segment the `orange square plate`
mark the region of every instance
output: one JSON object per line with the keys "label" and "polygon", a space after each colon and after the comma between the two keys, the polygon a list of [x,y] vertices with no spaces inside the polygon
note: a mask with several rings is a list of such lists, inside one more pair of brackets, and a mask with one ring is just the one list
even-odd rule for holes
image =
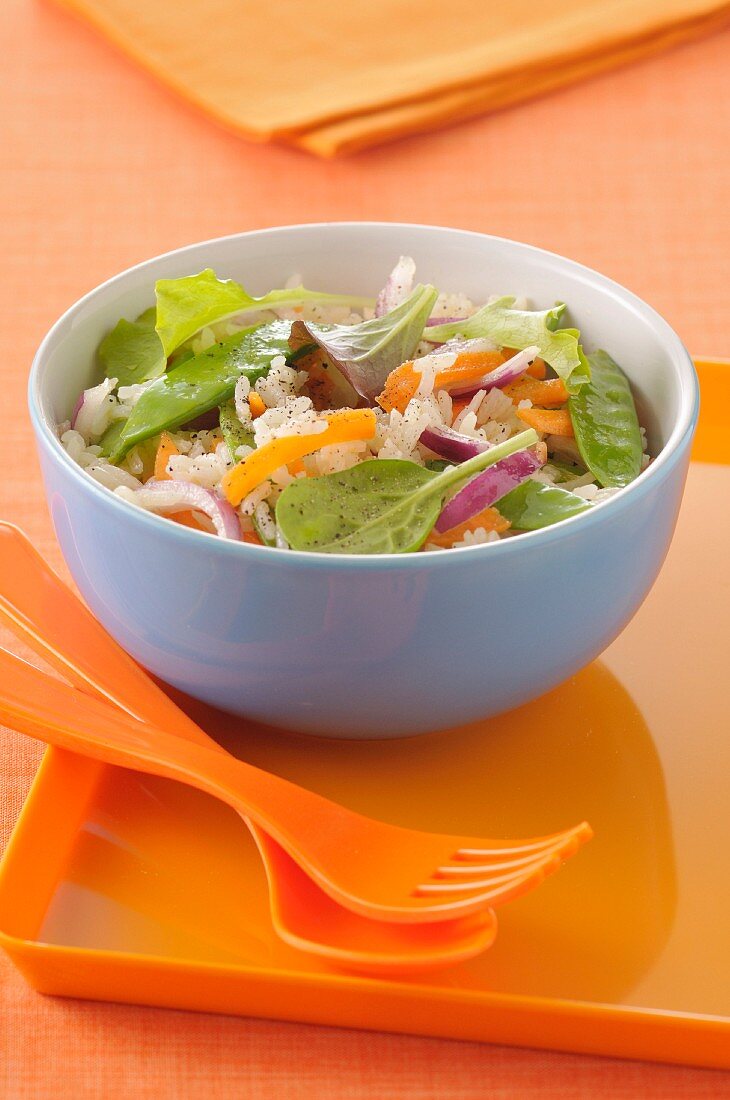
{"label": "orange square plate", "polygon": [[[341,973],[279,942],[269,924],[265,876],[250,836],[234,812],[197,791],[48,750],[0,868],[0,941],[32,986],[45,993],[707,1065],[730,1066],[730,834],[728,809],[730,682],[727,639],[730,626],[730,468],[721,420],[728,365],[703,363],[703,415],[676,537],[658,582],[636,618],[600,660],[542,699],[498,719],[420,738],[390,742],[329,742],[250,727],[185,700],[197,720],[236,754],[378,817],[419,827],[478,835],[540,835],[588,818],[596,838],[557,875],[532,894],[502,909],[496,945],[481,957],[425,976],[391,980]],[[559,623],[544,624],[545,644]]]}

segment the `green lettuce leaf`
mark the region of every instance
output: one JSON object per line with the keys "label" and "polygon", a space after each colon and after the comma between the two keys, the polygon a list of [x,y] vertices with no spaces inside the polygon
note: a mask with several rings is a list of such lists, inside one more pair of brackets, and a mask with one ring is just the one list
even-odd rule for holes
{"label": "green lettuce leaf", "polygon": [[357,306],[372,304],[372,299],[310,291],[301,286],[289,289],[273,290],[260,298],[251,297],[242,286],[233,280],[220,280],[210,268],[196,275],[170,280],[158,280],[155,288],[157,307],[156,329],[166,356],[205,327],[242,314],[264,310],[294,306],[311,302]]}
{"label": "green lettuce leaf", "polygon": [[361,397],[372,405],[382,390],[388,374],[399,365],[412,357],[421,339],[426,322],[438,297],[438,291],[430,285],[419,285],[400,306],[386,314],[351,326],[342,325],[324,326],[298,320],[293,324],[290,344],[295,351],[301,347],[315,343]]}
{"label": "green lettuce leaf", "polygon": [[564,382],[570,393],[576,393],[590,378],[590,367],[579,343],[579,331],[571,328],[558,329],[557,325],[566,307],[563,302],[543,311],[520,310],[511,308],[516,298],[506,295],[483,307],[468,319],[428,328],[427,340],[442,343],[457,337],[470,338],[486,338],[501,346],[522,350],[532,345],[539,346],[541,356]]}
{"label": "green lettuce leaf", "polygon": [[134,323],[121,318],[113,330],[106,335],[99,345],[98,356],[107,378],[117,378],[120,387],[141,383],[157,378],[165,372],[166,360],[160,339],[155,329],[155,308],[146,310]]}

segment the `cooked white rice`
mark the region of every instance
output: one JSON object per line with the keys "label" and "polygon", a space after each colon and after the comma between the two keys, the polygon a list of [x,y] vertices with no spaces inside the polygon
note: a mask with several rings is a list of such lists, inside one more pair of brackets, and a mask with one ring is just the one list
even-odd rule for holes
{"label": "cooked white rice", "polygon": [[[454,419],[452,397],[445,391],[433,393],[436,374],[456,358],[449,351],[438,351],[424,339],[419,347],[414,367],[421,374],[418,390],[403,412],[375,410],[377,426],[373,440],[327,446],[303,459],[304,473],[293,474],[284,466],[247,496],[237,509],[244,533],[256,528],[266,542],[285,546],[273,514],[277,497],[295,476],[320,475],[343,471],[369,458],[405,459],[421,465],[437,457],[418,440],[426,427],[451,427],[463,434],[495,444],[525,430],[513,401],[498,388],[477,392]],[[115,396],[116,379],[107,379],[87,392],[73,430],[67,422],[59,427],[60,441],[67,451],[95,480],[132,503],[147,506],[134,493],[151,474],[149,450],[134,447],[118,467],[101,456],[98,441],[115,419],[126,418],[150,383],[120,388]],[[241,376],[233,394],[236,413],[243,426],[253,430],[257,448],[281,436],[318,434],[327,428],[326,414],[316,410],[310,398],[301,392],[309,375],[288,366],[282,355],[274,358],[267,376],[257,381],[254,387],[266,410],[253,421],[249,404],[250,382]],[[242,445],[232,457],[218,430],[210,431],[178,431],[169,433],[180,454],[170,457],[166,471],[172,479],[194,483],[210,490],[217,490],[226,471],[252,449]],[[276,316],[287,319],[303,319],[327,323],[355,324],[372,315],[372,311],[355,312],[343,306],[307,305],[246,318],[247,325]],[[601,488],[590,473],[567,481],[549,461],[532,476],[541,483],[559,485],[594,503],[607,499],[618,490]],[[440,294],[432,318],[467,318],[478,308],[463,294]],[[446,546],[427,541],[425,551],[495,543],[512,532],[499,533],[481,527],[465,533]],[[203,329],[191,343],[196,354],[243,327],[234,320]],[[557,462],[581,462],[574,439],[538,433]],[[298,274],[287,282],[287,286],[300,285]],[[527,300],[519,299],[514,308],[528,308]],[[649,454],[644,454],[643,467],[650,462]]]}

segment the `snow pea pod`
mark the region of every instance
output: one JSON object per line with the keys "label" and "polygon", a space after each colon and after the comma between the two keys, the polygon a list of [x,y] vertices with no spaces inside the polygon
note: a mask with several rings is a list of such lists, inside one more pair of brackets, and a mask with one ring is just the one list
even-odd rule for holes
{"label": "snow pea pod", "polygon": [[143,393],[114,443],[110,456],[111,462],[119,462],[132,446],[164,430],[173,430],[229,400],[233,395],[238,377],[246,375],[252,384],[267,373],[273,356],[289,354],[290,321],[275,321],[270,323],[243,330],[175,367],[159,378]]}
{"label": "snow pea pod", "polygon": [[220,407],[220,414],[219,421],[222,434],[233,461],[237,461],[236,453],[238,448],[242,446],[254,447],[254,434],[252,428],[244,426],[238,418],[234,402],[230,401]]}
{"label": "snow pea pod", "polygon": [[127,421],[123,419],[119,419],[112,422],[99,440],[99,445],[103,456],[107,457],[113,453],[118,445],[121,436]]}
{"label": "snow pea pod", "polygon": [[603,487],[623,487],[635,479],[641,470],[643,444],[635,405],[627,377],[606,351],[598,351],[588,356],[592,378],[569,398],[568,406],[579,451],[587,467]]}
{"label": "snow pea pod", "polygon": [[591,507],[590,503],[573,493],[555,486],[549,486],[533,480],[527,480],[500,499],[497,506],[500,513],[509,520],[514,530],[527,531],[536,530],[549,526],[587,510]]}
{"label": "snow pea pod", "polygon": [[586,473],[585,468],[577,464],[559,460],[552,456],[548,461],[548,465],[553,468],[556,474],[555,482],[570,481],[580,477]]}

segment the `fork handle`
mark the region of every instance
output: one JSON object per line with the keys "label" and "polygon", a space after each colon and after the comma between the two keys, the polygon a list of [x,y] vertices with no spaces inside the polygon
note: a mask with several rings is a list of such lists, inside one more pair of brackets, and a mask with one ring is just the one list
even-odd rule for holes
{"label": "fork handle", "polygon": [[266,831],[327,891],[326,871],[302,851],[297,839],[310,830],[315,834],[327,827],[333,809],[341,819],[343,808],[320,795],[213,748],[186,740],[155,726],[128,718],[106,702],[94,699],[44,673],[6,651],[0,649],[0,719],[10,727],[32,738],[109,764],[160,777],[180,781],[224,801]]}
{"label": "fork handle", "polygon": [[44,659],[82,691],[105,698],[137,719],[163,726],[166,730],[221,752],[225,751],[161,690],[154,681],[107,632],[76,594],[63,582],[21,530],[8,522],[0,520],[0,618]]}
{"label": "fork handle", "polygon": [[[8,522],[0,520],[0,618],[68,681],[87,695],[107,700],[119,711],[210,749],[231,760],[229,754],[186,714],[122,648],[101,625],[79,598],[58,576],[22,531]],[[305,874],[305,868],[246,813],[241,818],[250,831],[262,856],[269,882],[274,925],[281,934],[276,912],[276,897],[290,874]],[[312,890],[322,889],[322,884],[312,879]]]}

